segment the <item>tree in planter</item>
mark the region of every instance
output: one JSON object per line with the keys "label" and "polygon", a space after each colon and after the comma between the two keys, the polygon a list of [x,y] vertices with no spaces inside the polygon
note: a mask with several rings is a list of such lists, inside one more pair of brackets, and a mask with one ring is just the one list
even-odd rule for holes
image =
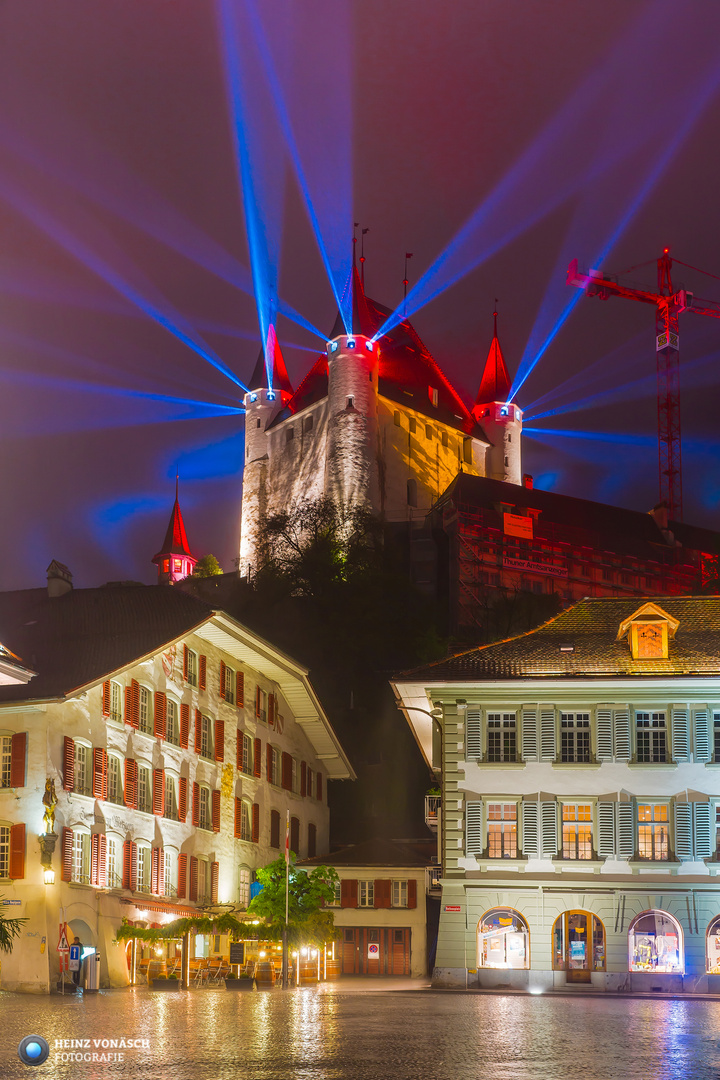
{"label": "tree in planter", "polygon": [[[292,852],[289,873],[288,940],[290,946],[309,945],[321,948],[325,942],[332,940],[337,936],[333,912],[323,906],[332,902],[339,877],[333,868],[325,866],[315,867],[308,872],[296,867]],[[263,936],[271,940],[281,939],[285,924],[286,890],[286,861],[282,856],[257,871],[257,879],[264,886],[248,907],[248,914],[255,914],[264,920]]]}
{"label": "tree in planter", "polygon": [[12,952],[14,945],[14,939],[20,936],[22,925],[29,920],[26,918],[7,918],[3,912],[4,898],[0,897],[0,951],[8,954]]}

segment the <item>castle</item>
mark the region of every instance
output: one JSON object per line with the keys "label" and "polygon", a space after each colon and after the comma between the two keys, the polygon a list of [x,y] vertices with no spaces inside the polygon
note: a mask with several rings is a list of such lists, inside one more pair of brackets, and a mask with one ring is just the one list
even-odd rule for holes
{"label": "castle", "polygon": [[244,399],[246,415],[239,569],[242,575],[250,574],[257,565],[258,530],[264,517],[307,500],[328,496],[344,506],[362,505],[390,524],[424,516],[460,471],[520,485],[522,412],[509,398],[510,381],[497,336],[497,324],[474,405],[471,409],[451,384],[408,321],[375,338],[391,311],[366,296],[358,272],[353,268],[352,332],[348,333],[339,313],[324,354],[320,355],[296,390],[291,386],[279,344],[271,329],[269,349],[273,371],[270,388],[262,351]]}

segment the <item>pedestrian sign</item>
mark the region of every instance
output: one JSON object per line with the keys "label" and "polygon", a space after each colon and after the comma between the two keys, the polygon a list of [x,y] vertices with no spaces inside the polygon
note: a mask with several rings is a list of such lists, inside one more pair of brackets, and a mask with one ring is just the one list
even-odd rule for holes
{"label": "pedestrian sign", "polygon": [[60,924],[59,943],[58,941],[57,951],[62,952],[66,952],[69,950],[69,946],[67,934],[67,924]]}

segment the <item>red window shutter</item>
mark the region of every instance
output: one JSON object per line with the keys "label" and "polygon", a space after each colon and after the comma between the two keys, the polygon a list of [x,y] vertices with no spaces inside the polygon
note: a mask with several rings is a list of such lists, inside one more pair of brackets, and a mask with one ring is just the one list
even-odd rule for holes
{"label": "red window shutter", "polygon": [[164,769],[153,769],[153,814],[160,816],[164,815],[165,778]]}
{"label": "red window shutter", "polygon": [[71,792],[74,788],[75,752],[75,747],[74,740],[68,736],[64,736],[64,741],[63,764],[63,788]]}
{"label": "red window shutter", "polygon": [[318,771],[316,775],[316,782],[317,800],[321,802],[323,801],[323,778],[322,773]]}
{"label": "red window shutter", "polygon": [[290,848],[299,858],[300,838],[300,823],[298,818],[293,815],[290,819]]}
{"label": "red window shutter", "polygon": [[137,883],[137,848],[135,843],[129,840],[125,840],[123,847],[123,888],[134,891]]}
{"label": "red window shutter", "polygon": [[178,814],[180,822],[185,822],[187,814],[188,781],[186,777],[180,777],[179,784]]}
{"label": "red window shutter", "polygon": [[140,687],[137,680],[132,680],[131,686],[132,692],[132,709],[130,723],[133,728],[139,728],[140,696]]}
{"label": "red window shutter", "polygon": [[192,900],[197,901],[198,895],[198,861],[197,857],[190,855],[190,872],[189,895],[189,899]]}
{"label": "red window shutter", "polygon": [[192,823],[196,828],[199,824],[199,811],[200,807],[199,782],[193,782],[192,814]]}
{"label": "red window shutter", "polygon": [[292,786],[292,759],[290,754],[284,751],[282,754],[282,778],[281,776],[282,787],[287,790],[291,790]]}
{"label": "red window shutter", "polygon": [[187,866],[188,858],[187,854],[181,853],[178,858],[178,885],[177,892],[178,898],[183,899],[187,897]]}
{"label": "red window shutter", "polygon": [[188,670],[189,664],[188,660],[189,650],[187,645],[183,645],[183,678],[186,683],[188,680]]}
{"label": "red window shutter", "polygon": [[390,900],[391,883],[389,879],[376,879],[374,882],[374,906],[377,908],[387,908],[391,907]]}
{"label": "red window shutter", "polygon": [[241,811],[242,801],[239,797],[235,797],[234,831],[234,838],[241,838]]}
{"label": "red window shutter", "polygon": [[106,888],[108,883],[107,878],[107,838],[103,833],[99,838],[98,869],[98,879],[97,883],[99,887]]}
{"label": "red window shutter", "polygon": [[307,765],[305,761],[301,761],[300,790],[301,796],[306,796],[307,792]]}
{"label": "red window shutter", "polygon": [[238,707],[244,707],[244,674],[239,671],[236,674],[236,703]]}
{"label": "red window shutter", "polygon": [[262,740],[258,738],[254,738],[254,777],[261,777],[262,749]]}
{"label": "red window shutter", "polygon": [[25,875],[25,823],[11,825],[10,831],[9,876],[12,879],[22,879]]}
{"label": "red window shutter", "polygon": [[108,761],[106,749],[99,747],[93,748],[93,797],[100,800],[107,799],[108,787]]}
{"label": "red window shutter", "polygon": [[238,770],[242,771],[243,757],[243,741],[242,737],[243,733],[240,729],[237,729],[236,754],[236,765]]}
{"label": "red window shutter", "polygon": [[218,899],[219,873],[219,863],[215,861],[211,863],[211,902],[217,905]]}
{"label": "red window shutter", "polygon": [[214,832],[220,832],[221,791],[216,789],[212,791],[212,827]]}
{"label": "red window shutter", "polygon": [[271,693],[268,697],[268,722],[269,726],[274,726],[276,717],[276,702],[275,695]]}
{"label": "red window shutter", "polygon": [[110,716],[111,698],[111,693],[110,680],[103,681],[102,696],[102,716]]}
{"label": "red window shutter", "polygon": [[185,749],[189,748],[190,707],[189,704],[182,704],[180,711],[180,747]]}
{"label": "red window shutter", "polygon": [[224,700],[226,696],[225,690],[226,670],[226,664],[221,660],[220,663],[219,690],[219,697]]}
{"label": "red window shutter", "polygon": [[207,656],[202,654],[199,657],[199,690],[206,690],[207,666]]}
{"label": "red window shutter", "polygon": [[308,858],[314,858],[316,854],[317,838],[316,828],[315,824],[311,823],[308,826]]}
{"label": "red window shutter", "polygon": [[167,697],[165,693],[160,692],[156,692],[154,698],[154,735],[159,738],[166,739],[167,719]]}
{"label": "red window shutter", "polygon": [[153,846],[151,854],[151,893],[158,896],[159,849],[154,847]]}
{"label": "red window shutter", "polygon": [[138,801],[138,771],[137,762],[132,759],[126,759],[124,771],[124,802],[127,807],[137,809]]}
{"label": "red window shutter", "polygon": [[215,721],[215,760],[219,762],[224,762],[224,746],[225,742],[224,721],[219,719]]}
{"label": "red window shutter", "polygon": [[99,858],[99,834],[93,834],[91,837],[91,853],[90,876],[90,884],[94,886],[98,886]]}
{"label": "red window shutter", "polygon": [[257,719],[260,717],[261,701],[261,689],[258,684],[256,687],[255,704],[255,709]]}
{"label": "red window shutter", "polygon": [[61,861],[62,865],[61,872],[61,880],[65,882],[71,881],[72,873],[73,830],[64,827],[62,831],[61,852]]}
{"label": "red window shutter", "polygon": [[196,709],[195,712],[195,737],[194,748],[196,753],[200,754],[202,742],[202,715],[200,710]]}
{"label": "red window shutter", "polygon": [[252,842],[257,843],[259,842],[260,821],[260,808],[258,803],[253,803],[252,808]]}
{"label": "red window shutter", "polygon": [[270,846],[274,848],[280,848],[280,813],[276,810],[271,810],[270,837]]}
{"label": "red window shutter", "polygon": [[266,777],[269,783],[272,781],[273,757],[273,749],[269,742],[266,746]]}
{"label": "red window shutter", "polygon": [[27,736],[27,732],[21,732],[13,735],[11,741],[11,768],[10,787],[25,787],[26,760]]}
{"label": "red window shutter", "polygon": [[358,904],[358,881],[355,879],[343,879],[341,882],[341,908],[357,908]]}
{"label": "red window shutter", "polygon": [[417,883],[416,879],[408,879],[407,886],[407,904],[408,908],[417,908]]}

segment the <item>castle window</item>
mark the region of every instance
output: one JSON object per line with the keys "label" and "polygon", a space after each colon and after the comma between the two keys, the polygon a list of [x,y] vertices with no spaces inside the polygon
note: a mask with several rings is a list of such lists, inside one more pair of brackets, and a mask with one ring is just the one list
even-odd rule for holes
{"label": "castle window", "polygon": [[443,431],[441,437],[442,447],[447,448],[449,443],[448,436],[447,432]]}
{"label": "castle window", "polygon": [[286,444],[293,440],[294,436],[294,429],[290,426],[286,431]]}
{"label": "castle window", "polygon": [[407,482],[407,504],[412,507],[417,507],[417,484],[416,480],[411,478]]}
{"label": "castle window", "polygon": [[401,414],[397,409],[394,413],[394,422],[395,426],[401,427]]}
{"label": "castle window", "polygon": [[257,430],[258,429],[261,427],[261,421],[259,418],[256,423]]}
{"label": "castle window", "polygon": [[409,420],[409,429],[410,433],[415,433],[417,426],[415,418],[411,417]]}
{"label": "castle window", "polygon": [[463,439],[463,459],[465,463],[472,464],[473,457],[472,456],[472,438],[467,437]]}
{"label": "castle window", "polygon": [[507,456],[505,456],[504,461],[504,465],[507,467],[509,465],[509,461]]}
{"label": "castle window", "polygon": [[313,416],[309,416],[304,419],[303,425],[303,431],[308,434],[313,428],[314,418]]}
{"label": "castle window", "polygon": [[508,433],[507,440],[508,444],[510,444],[512,440],[512,438],[511,433]]}
{"label": "castle window", "polygon": [[354,406],[354,396],[348,396],[346,400],[346,408],[350,409],[355,407]]}
{"label": "castle window", "polygon": [[427,424],[426,427],[426,439],[431,440],[433,436],[433,430],[431,425]]}

